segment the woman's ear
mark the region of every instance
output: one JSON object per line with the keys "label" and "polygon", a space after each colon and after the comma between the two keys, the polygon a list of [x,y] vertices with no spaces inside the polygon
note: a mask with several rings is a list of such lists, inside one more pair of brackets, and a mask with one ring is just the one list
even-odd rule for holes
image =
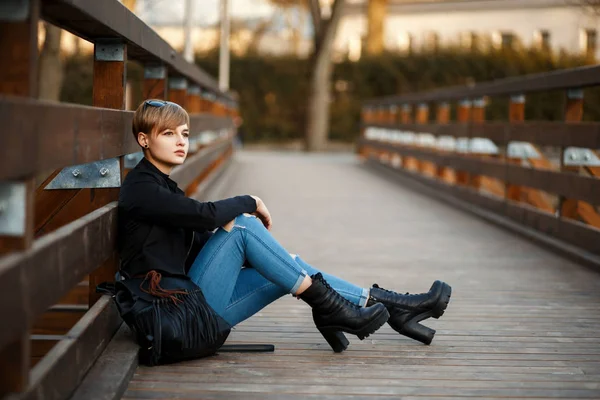
{"label": "woman's ear", "polygon": [[137,140],[139,145],[144,148],[148,148],[149,147],[148,140],[148,135],[142,132],[139,132],[137,136]]}

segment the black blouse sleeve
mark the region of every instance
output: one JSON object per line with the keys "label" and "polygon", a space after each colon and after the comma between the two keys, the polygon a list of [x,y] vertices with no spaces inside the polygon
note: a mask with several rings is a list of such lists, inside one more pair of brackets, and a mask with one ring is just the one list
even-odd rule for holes
{"label": "black blouse sleeve", "polygon": [[252,213],[256,211],[257,205],[255,200],[249,195],[238,196],[213,202],[199,202],[184,195],[171,192],[168,188],[162,186],[149,174],[141,174],[137,179],[125,188],[120,189],[119,206],[133,218],[143,220],[157,224],[192,229],[197,231],[212,230],[229,222],[242,213]]}

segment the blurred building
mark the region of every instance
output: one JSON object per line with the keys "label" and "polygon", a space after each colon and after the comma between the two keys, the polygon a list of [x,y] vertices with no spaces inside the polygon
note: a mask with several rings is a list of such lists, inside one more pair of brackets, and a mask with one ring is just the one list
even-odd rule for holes
{"label": "blurred building", "polygon": [[[416,51],[450,45],[482,49],[509,47],[513,48],[534,46],[551,51],[566,51],[572,53],[582,53],[597,59],[600,55],[598,47],[598,18],[578,5],[579,0],[388,0],[387,13],[384,24],[384,49],[391,51]],[[230,44],[232,53],[243,54],[251,50],[263,54],[279,55],[292,54],[303,57],[308,55],[312,46],[310,20],[306,12],[284,11],[280,8],[274,17],[257,16],[249,18],[240,18],[232,9],[231,39]],[[336,58],[346,57],[355,60],[360,58],[365,47],[367,27],[367,0],[348,0],[335,40]],[[140,13],[140,17],[153,28],[176,49],[182,49],[184,41],[182,15],[173,12],[177,3],[156,1],[151,13]],[[218,23],[207,24],[196,23],[191,35],[195,51],[202,52],[218,47],[219,35]],[[65,34],[62,47],[68,52],[76,50],[90,51],[91,46]],[[166,18],[160,4],[168,5],[172,11]],[[259,0],[247,1],[250,7]],[[262,0],[269,7],[269,0]],[[205,5],[198,2],[200,9]],[[236,4],[246,4],[238,0]]]}
{"label": "blurred building", "polygon": [[[388,0],[387,15],[384,28],[384,47],[388,50],[405,51],[427,49],[434,49],[438,46],[455,45],[470,48],[534,47],[556,51],[564,50],[572,53],[578,52],[593,56],[599,55],[597,46],[599,24],[596,16],[582,8],[577,0]],[[364,47],[367,29],[366,8],[366,0],[351,0],[339,28],[336,40],[336,48],[345,50],[355,59]]]}

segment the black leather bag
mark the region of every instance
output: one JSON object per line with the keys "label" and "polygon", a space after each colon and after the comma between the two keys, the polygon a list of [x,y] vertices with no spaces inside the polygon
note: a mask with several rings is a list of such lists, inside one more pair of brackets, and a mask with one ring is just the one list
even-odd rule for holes
{"label": "black leather bag", "polygon": [[191,280],[179,277],[162,277],[153,270],[148,275],[154,274],[159,291],[150,289],[152,279],[144,278],[135,278],[100,284],[97,288],[98,292],[112,295],[121,316],[130,329],[135,333],[136,341],[140,345],[139,363],[150,366],[166,364],[213,355],[222,346],[230,332],[231,327],[219,316],[214,311],[206,301],[201,289]]}

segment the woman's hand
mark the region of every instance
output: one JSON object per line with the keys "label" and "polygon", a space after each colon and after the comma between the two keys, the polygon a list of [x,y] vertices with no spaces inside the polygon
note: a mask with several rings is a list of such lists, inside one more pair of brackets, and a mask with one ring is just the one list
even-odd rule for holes
{"label": "woman's hand", "polygon": [[269,211],[263,201],[259,197],[255,196],[250,196],[255,199],[257,206],[257,210],[251,214],[256,216],[260,219],[267,230],[270,230],[272,225],[272,219]]}

